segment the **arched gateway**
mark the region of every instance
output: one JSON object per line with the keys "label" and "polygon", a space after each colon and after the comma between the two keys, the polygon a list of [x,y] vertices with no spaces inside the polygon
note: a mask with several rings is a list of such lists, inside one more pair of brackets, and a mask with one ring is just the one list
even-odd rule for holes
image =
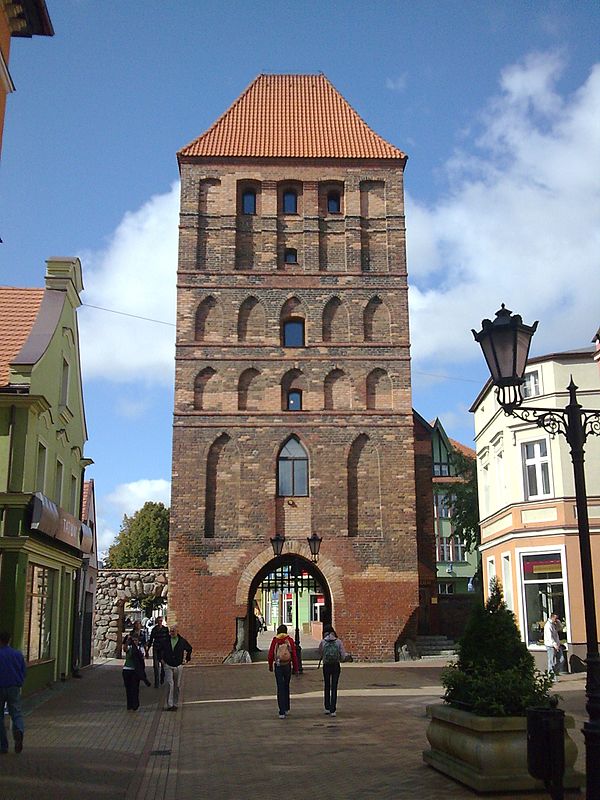
{"label": "arched gateway", "polygon": [[123,630],[124,608],[126,602],[137,599],[160,598],[166,602],[168,591],[168,573],[166,569],[142,570],[103,569],[98,571],[95,616],[94,653],[96,657],[114,658],[120,656]]}

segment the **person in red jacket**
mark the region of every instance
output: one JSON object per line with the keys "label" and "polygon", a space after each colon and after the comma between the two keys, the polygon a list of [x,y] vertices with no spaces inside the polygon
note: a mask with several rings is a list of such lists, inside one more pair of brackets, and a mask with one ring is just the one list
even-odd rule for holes
{"label": "person in red jacket", "polygon": [[294,641],[287,633],[287,625],[280,625],[277,629],[277,634],[273,639],[269,648],[268,659],[269,671],[274,670],[277,688],[277,700],[280,719],[285,719],[290,709],[290,685],[291,673],[298,674],[298,664],[296,648]]}

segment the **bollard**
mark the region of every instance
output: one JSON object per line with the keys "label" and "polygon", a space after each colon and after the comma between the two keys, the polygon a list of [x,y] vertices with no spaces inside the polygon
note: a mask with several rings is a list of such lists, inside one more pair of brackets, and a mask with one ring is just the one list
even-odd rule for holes
{"label": "bollard", "polygon": [[543,781],[553,800],[563,800],[563,778],[565,766],[564,749],[564,711],[557,708],[557,698],[553,696],[550,700],[551,708],[527,708],[527,751],[528,771],[532,777]]}

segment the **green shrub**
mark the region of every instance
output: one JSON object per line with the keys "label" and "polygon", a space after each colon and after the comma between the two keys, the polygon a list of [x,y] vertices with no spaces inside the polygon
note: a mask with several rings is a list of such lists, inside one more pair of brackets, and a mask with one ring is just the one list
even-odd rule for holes
{"label": "green shrub", "polygon": [[536,669],[533,657],[521,640],[514,616],[503,601],[501,589],[495,578],[490,585],[490,596],[485,606],[478,606],[473,612],[459,646],[457,663],[449,666],[442,672],[442,684],[445,689],[444,699],[448,704],[484,716],[501,716],[524,715],[528,706],[549,706],[549,691],[553,679],[546,673],[542,673]]}

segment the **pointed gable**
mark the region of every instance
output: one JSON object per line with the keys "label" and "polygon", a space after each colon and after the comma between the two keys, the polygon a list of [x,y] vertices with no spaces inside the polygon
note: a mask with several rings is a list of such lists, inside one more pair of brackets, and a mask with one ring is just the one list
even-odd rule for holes
{"label": "pointed gable", "polygon": [[202,135],[179,151],[178,157],[273,158],[391,159],[406,160],[405,154],[375,133],[339,93],[324,75],[300,75],[260,74],[226,112]]}

